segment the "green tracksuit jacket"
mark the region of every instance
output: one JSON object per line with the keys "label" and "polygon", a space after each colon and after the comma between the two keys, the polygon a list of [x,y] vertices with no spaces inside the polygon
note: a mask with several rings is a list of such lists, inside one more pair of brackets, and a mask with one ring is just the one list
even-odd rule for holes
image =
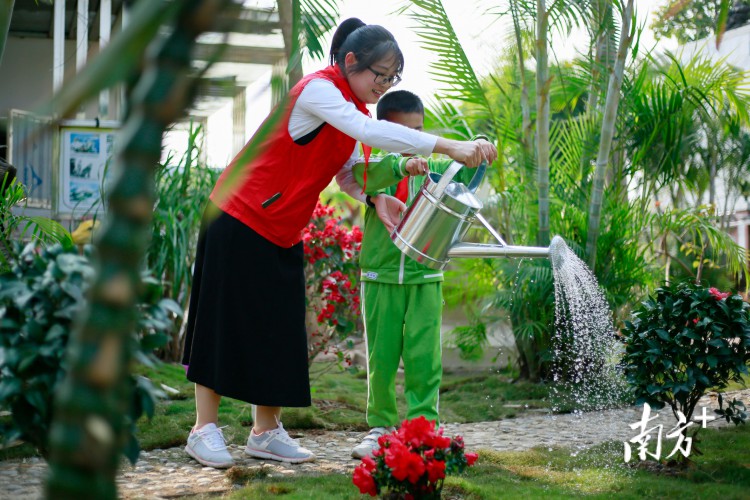
{"label": "green tracksuit jacket", "polygon": [[[409,258],[394,245],[374,208],[367,207],[360,258],[361,274],[361,303],[368,354],[368,385],[367,422],[372,427],[398,426],[399,418],[396,402],[395,380],[400,360],[403,356],[405,384],[404,391],[407,406],[407,419],[423,416],[428,419],[438,421],[438,398],[442,372],[441,329],[443,273],[429,268]],[[405,164],[410,158],[395,154],[389,154],[381,158],[371,158],[367,171],[365,192],[371,195],[382,193],[394,195],[399,181],[406,175]],[[424,181],[425,176],[415,176],[408,179],[409,191],[407,206],[412,203]],[[443,173],[453,161],[428,159],[429,171]],[[462,168],[454,179],[467,184],[474,174],[473,170]],[[361,187],[364,183],[364,164],[358,163],[353,168],[355,178]]]}

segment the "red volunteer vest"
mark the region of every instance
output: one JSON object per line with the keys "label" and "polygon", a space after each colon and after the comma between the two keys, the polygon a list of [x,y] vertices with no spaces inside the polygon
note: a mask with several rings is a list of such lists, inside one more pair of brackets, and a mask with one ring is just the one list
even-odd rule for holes
{"label": "red volunteer vest", "polygon": [[[257,157],[247,165],[238,163],[244,151],[255,140],[254,136],[221,175],[210,197],[213,202],[225,212],[242,222],[273,243],[281,247],[288,248],[301,241],[301,230],[308,224],[321,192],[342,167],[353,152],[356,140],[325,122],[314,138],[305,145],[296,144],[289,135],[288,128],[291,112],[301,92],[312,79],[321,78],[331,81],[339,89],[346,100],[354,103],[358,110],[369,116],[366,106],[353,93],[338,65],[333,65],[305,77],[291,89],[286,109],[275,130],[263,144]],[[218,193],[231,172],[237,168],[245,170],[239,177],[236,188],[222,202]]]}

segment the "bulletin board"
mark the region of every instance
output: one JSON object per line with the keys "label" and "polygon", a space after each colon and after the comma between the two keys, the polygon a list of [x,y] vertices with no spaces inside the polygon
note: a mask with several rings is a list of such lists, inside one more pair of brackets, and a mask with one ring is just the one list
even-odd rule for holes
{"label": "bulletin board", "polygon": [[113,152],[115,129],[73,127],[62,127],[60,136],[61,140],[60,149],[60,188],[58,208],[58,212],[75,212],[79,214],[87,212],[99,212],[104,210],[102,198],[106,180],[109,171]]}

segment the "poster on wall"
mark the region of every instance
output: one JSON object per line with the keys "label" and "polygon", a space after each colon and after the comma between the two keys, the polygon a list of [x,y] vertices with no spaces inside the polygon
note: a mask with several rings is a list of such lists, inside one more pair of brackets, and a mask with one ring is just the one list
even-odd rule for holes
{"label": "poster on wall", "polygon": [[61,136],[61,151],[60,200],[58,211],[65,212],[75,212],[79,214],[99,212],[103,211],[103,204],[101,198],[110,160],[112,156],[115,131],[111,129],[107,130],[87,128],[63,128]]}

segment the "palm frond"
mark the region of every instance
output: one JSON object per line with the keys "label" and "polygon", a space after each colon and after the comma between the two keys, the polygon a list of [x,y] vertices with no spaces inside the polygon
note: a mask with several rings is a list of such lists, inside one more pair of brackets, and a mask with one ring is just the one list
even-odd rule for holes
{"label": "palm frond", "polygon": [[450,101],[442,100],[427,100],[427,106],[425,106],[425,129],[431,132],[444,137],[460,140],[469,140],[475,135],[472,130],[465,117]]}
{"label": "palm frond", "polygon": [[301,30],[303,38],[301,46],[312,58],[319,59],[324,59],[326,56],[326,52],[321,43],[325,35],[336,26],[339,15],[339,6],[337,0],[301,0],[300,5],[301,9],[300,16]]}
{"label": "palm frond", "polygon": [[73,244],[71,235],[61,224],[49,218],[38,216],[19,217],[25,224],[20,233],[22,239],[28,235],[34,239],[46,243],[58,242],[64,246],[70,246]]}
{"label": "palm frond", "polygon": [[478,106],[482,113],[489,119],[493,116],[492,108],[460,42],[451,22],[440,0],[414,0],[409,11],[409,15],[417,24],[415,31],[421,39],[423,47],[438,55],[438,61],[430,65],[431,69],[430,73],[441,86],[439,92],[443,98],[454,99]]}
{"label": "palm frond", "polygon": [[681,234],[685,237],[709,247],[718,254],[725,256],[729,272],[734,275],[743,276],[746,281],[750,278],[750,272],[746,265],[748,255],[745,249],[734,241],[728,233],[720,228],[713,216],[709,215],[710,211],[705,207],[699,207],[682,210],[672,210],[665,213],[661,218],[662,230],[677,234]]}

